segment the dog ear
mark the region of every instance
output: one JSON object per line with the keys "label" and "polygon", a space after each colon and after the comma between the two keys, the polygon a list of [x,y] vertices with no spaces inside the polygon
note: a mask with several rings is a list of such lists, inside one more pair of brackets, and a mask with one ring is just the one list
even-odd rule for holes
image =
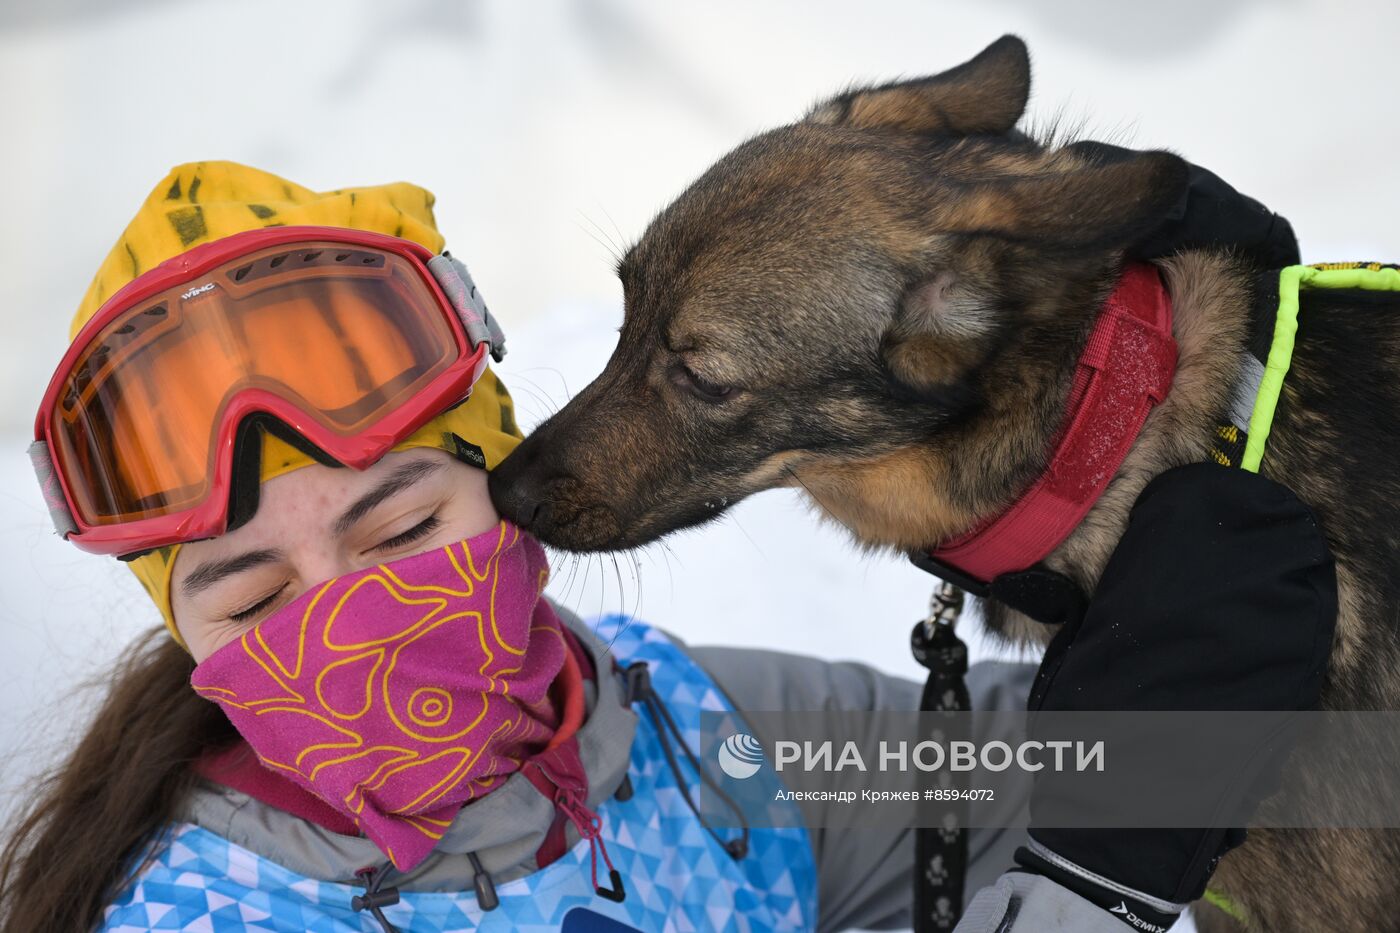
{"label": "dog ear", "polygon": [[973,186],[966,194],[940,203],[933,224],[940,233],[994,237],[995,241],[967,242],[955,248],[956,258],[945,254],[940,270],[918,280],[902,295],[880,347],[889,373],[906,392],[944,392],[981,361],[1000,324],[993,296],[997,276],[1013,271],[1004,268],[1006,243],[1016,243],[1065,256],[1124,249],[1158,227],[1187,193],[1189,164],[1166,151],[1148,151],[1115,161],[1098,162],[1052,173],[1047,172]]}
{"label": "dog ear", "polygon": [[1179,205],[1189,186],[1189,164],[1178,156],[1166,151],[1145,151],[1125,159],[1049,174],[1034,174],[977,186],[965,195],[939,206],[938,230],[945,233],[993,236],[1061,251],[1084,251],[1125,248],[1152,231]]}
{"label": "dog ear", "polygon": [[1007,34],[991,44],[974,58],[938,75],[870,88],[853,89],[815,107],[807,116],[805,122],[921,134],[965,135],[978,133],[1001,134],[1008,132],[1023,115],[1029,94],[1030,68],[1027,46],[1020,38]]}
{"label": "dog ear", "polygon": [[882,339],[882,355],[889,373],[904,389],[920,392],[938,389],[953,383],[975,364],[985,351],[987,341],[996,330],[997,318],[993,307],[987,302],[985,289],[978,289],[964,276],[950,269],[945,269],[915,284],[902,295],[893,318]]}

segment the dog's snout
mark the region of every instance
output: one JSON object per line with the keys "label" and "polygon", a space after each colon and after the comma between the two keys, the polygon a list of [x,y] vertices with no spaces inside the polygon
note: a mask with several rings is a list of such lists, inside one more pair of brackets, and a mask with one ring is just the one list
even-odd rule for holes
{"label": "dog's snout", "polygon": [[540,429],[490,473],[488,487],[493,502],[500,515],[533,535],[547,545],[575,551],[609,549],[628,545],[619,539],[619,525],[616,514],[601,494],[598,479],[577,475],[572,464],[553,454],[556,450],[566,449],[566,442],[555,438],[546,430]]}

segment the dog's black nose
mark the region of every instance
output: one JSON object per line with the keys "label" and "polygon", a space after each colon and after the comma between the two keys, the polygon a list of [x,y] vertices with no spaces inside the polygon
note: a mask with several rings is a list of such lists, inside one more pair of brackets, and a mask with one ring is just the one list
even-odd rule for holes
{"label": "dog's black nose", "polygon": [[522,528],[528,530],[536,526],[542,507],[540,502],[517,496],[512,498],[510,505],[499,509],[504,517],[509,519]]}
{"label": "dog's black nose", "polygon": [[521,528],[528,530],[534,528],[545,510],[545,503],[542,496],[530,488],[534,484],[524,481],[523,477],[512,479],[510,470],[499,467],[488,476],[488,491],[498,513]]}
{"label": "dog's black nose", "polygon": [[523,499],[513,514],[519,517],[512,520],[523,529],[535,531],[548,526],[551,504],[548,500],[538,499]]}

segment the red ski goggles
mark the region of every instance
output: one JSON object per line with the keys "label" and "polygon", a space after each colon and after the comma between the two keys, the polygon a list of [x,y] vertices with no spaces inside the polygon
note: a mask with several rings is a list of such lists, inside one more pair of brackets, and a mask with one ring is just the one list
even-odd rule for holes
{"label": "red ski goggles", "polygon": [[223,534],[229,525],[235,458],[249,456],[242,437],[252,429],[272,429],[298,445],[309,442],[312,454],[352,468],[365,469],[433,416],[465,398],[486,367],[488,354],[500,359],[505,341],[462,264],[447,253],[437,256],[412,241],[350,229],[302,226],[259,229],[223,238],[173,258],[138,277],[106,301],[76,337],[49,384],[38,414],[30,453],[60,534],[90,552],[122,555]]}

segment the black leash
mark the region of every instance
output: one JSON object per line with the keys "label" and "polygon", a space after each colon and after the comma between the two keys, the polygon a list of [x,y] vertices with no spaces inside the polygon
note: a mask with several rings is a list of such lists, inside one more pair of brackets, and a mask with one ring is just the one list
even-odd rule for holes
{"label": "black leash", "polygon": [[[929,671],[920,702],[920,712],[969,712],[971,705],[965,678],[968,667],[968,648],[954,631],[967,594],[997,600],[1041,623],[1066,624],[1082,619],[1089,601],[1076,582],[1064,575],[1040,565],[999,576],[989,584],[978,581],[920,551],[910,554],[912,563],[941,580],[931,598],[928,618],[918,623],[911,634],[911,649],[916,660]],[[967,871],[966,802],[926,803],[915,831],[914,933],[944,933],[953,929],[961,917]],[[957,787],[949,771],[939,773],[940,788]],[[930,825],[933,811],[941,815],[940,825]]]}
{"label": "black leash", "polygon": [[[930,821],[922,818],[915,830],[913,925],[914,933],[944,933],[953,929],[961,916],[968,855],[964,805],[944,801],[934,804],[943,815],[939,826],[926,825]],[[955,624],[964,604],[964,591],[945,581],[933,591],[928,618],[916,624],[911,635],[911,649],[916,660],[929,671],[921,698],[920,712],[954,712],[970,710],[970,698],[965,679],[968,666],[968,648],[955,632]],[[941,787],[953,787],[952,771],[942,771],[939,776]],[[924,806],[925,814],[934,807]]]}

